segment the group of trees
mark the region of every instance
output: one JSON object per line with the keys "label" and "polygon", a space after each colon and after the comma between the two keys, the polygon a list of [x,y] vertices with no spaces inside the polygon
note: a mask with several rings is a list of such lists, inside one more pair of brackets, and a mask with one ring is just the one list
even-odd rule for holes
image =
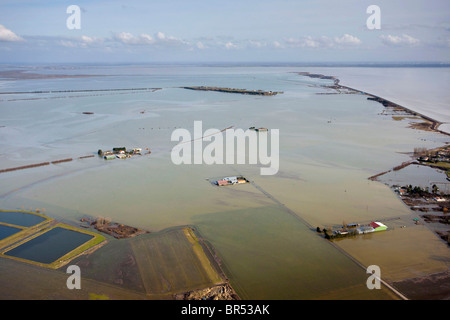
{"label": "group of trees", "polygon": [[328,233],[328,230],[325,228],[324,227],[322,231],[320,228],[321,227],[317,227],[316,229],[317,233],[323,233],[326,239],[329,239],[327,240],[331,239],[331,237]]}
{"label": "group of trees", "polygon": [[[430,195],[430,190],[428,187],[424,188],[419,187],[421,186],[415,186],[409,185],[404,187],[405,188],[407,193],[411,195],[416,195],[423,196]],[[432,194],[436,194],[439,192],[439,188],[435,185],[437,184],[433,184],[431,188],[431,192]]]}
{"label": "group of trees", "polygon": [[317,226],[316,231],[319,233],[323,233],[325,238],[326,239],[331,240],[337,238],[342,238],[354,235],[356,234],[356,229],[346,230],[348,232],[347,234],[333,233],[332,228],[329,229],[329,230],[325,228],[324,227],[322,231],[319,226],[318,228]]}
{"label": "group of trees", "polygon": [[414,150],[414,155],[417,156],[432,156],[436,154],[436,151],[427,149],[428,148],[420,147],[415,147]]}

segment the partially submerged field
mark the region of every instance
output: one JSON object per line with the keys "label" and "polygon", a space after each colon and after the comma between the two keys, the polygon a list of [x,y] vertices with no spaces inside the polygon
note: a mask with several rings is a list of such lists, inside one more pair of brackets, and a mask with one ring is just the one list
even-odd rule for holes
{"label": "partially submerged field", "polygon": [[[216,261],[214,252],[206,246],[191,227],[176,227],[153,233],[149,233],[126,239],[117,239],[107,236],[108,241],[98,241],[105,238],[99,234],[50,264],[43,263],[6,255],[3,251],[0,256],[8,259],[0,259],[0,271],[7,267],[8,273],[0,272],[0,285],[8,283],[8,279],[17,277],[11,265],[16,265],[18,270],[35,270],[39,266],[41,275],[47,270],[54,272],[48,276],[36,277],[25,271],[21,287],[10,287],[7,292],[0,291],[0,298],[23,298],[39,299],[44,298],[36,288],[52,288],[52,297],[66,299],[121,299],[125,297],[141,299],[177,299],[192,298],[193,293],[200,300],[203,296],[208,299],[221,298],[224,290],[233,299],[239,298],[232,289]],[[6,252],[28,243],[33,247],[33,240],[52,230],[77,231],[79,229],[58,223],[43,229],[42,225],[33,233],[27,232],[28,238],[14,238],[13,244],[2,241],[3,247],[8,246]],[[66,266],[68,261],[80,267],[81,272],[82,286],[80,290],[67,290],[65,283],[67,279]],[[59,285],[53,287],[51,279],[59,279]],[[84,234],[97,234],[82,230]],[[92,250],[101,246],[100,250]],[[47,240],[43,239],[38,245]]]}
{"label": "partially submerged field", "polygon": [[164,232],[155,236],[144,236],[136,238],[131,244],[134,252],[145,289],[147,294],[173,294],[212,286],[224,282],[206,255],[196,236],[192,233],[192,229],[188,228],[183,228]]}
{"label": "partially submerged field", "polygon": [[[122,290],[137,293],[148,299],[170,299],[179,298],[192,291],[210,288],[226,284],[228,282],[215,261],[214,255],[197,236],[191,227],[175,227],[158,232],[142,234],[135,237],[124,239],[112,239],[99,250],[89,255],[81,256],[73,262],[80,267],[83,279],[92,279]],[[110,295],[107,290],[100,293],[108,298],[115,299],[115,295]]]}

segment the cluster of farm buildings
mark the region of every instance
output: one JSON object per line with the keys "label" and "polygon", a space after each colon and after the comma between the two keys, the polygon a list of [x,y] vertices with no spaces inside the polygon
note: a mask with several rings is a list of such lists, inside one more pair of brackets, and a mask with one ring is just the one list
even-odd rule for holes
{"label": "cluster of farm buildings", "polygon": [[351,233],[362,234],[380,231],[386,231],[388,227],[382,223],[380,222],[371,222],[370,224],[366,225],[352,224],[348,224],[346,229],[338,230],[334,231],[335,234],[343,235],[347,235]]}
{"label": "cluster of farm buildings", "polygon": [[223,186],[239,184],[244,184],[249,182],[247,179],[241,176],[233,176],[231,177],[226,177],[218,180],[214,183],[218,186]]}
{"label": "cluster of farm buildings", "polygon": [[129,158],[133,155],[142,155],[142,148],[133,148],[127,151],[125,147],[116,147],[118,148],[113,148],[113,151],[109,150],[104,152],[101,150],[98,151],[99,156],[101,156],[106,160],[112,160],[117,158],[120,159],[124,159]]}

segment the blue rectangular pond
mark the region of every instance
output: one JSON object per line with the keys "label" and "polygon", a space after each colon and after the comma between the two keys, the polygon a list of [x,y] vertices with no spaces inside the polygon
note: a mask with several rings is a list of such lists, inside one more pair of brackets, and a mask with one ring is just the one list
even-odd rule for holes
{"label": "blue rectangular pond", "polygon": [[6,255],[42,263],[49,264],[93,238],[95,236],[59,227],[56,227],[37,237],[15,248],[4,253]]}
{"label": "blue rectangular pond", "polygon": [[0,211],[0,222],[25,227],[30,227],[35,225],[47,219],[44,217],[42,217],[31,213],[23,212],[4,211]]}
{"label": "blue rectangular pond", "polygon": [[22,229],[14,227],[4,225],[0,225],[0,240],[4,239],[16,233],[21,231]]}

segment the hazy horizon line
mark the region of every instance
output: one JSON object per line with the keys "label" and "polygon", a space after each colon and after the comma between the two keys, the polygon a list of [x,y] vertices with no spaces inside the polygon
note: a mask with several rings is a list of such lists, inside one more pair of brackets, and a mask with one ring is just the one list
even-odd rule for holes
{"label": "hazy horizon line", "polygon": [[433,62],[422,61],[412,62],[379,62],[375,61],[359,62],[340,62],[336,61],[322,62],[281,62],[271,61],[264,62],[234,61],[199,62],[179,61],[175,61],[167,62],[161,61],[159,62],[56,62],[52,63],[44,62],[14,62],[4,63],[0,62],[0,66],[62,66],[66,65],[105,66],[147,65],[160,66],[195,66],[199,67],[203,66],[208,67],[236,66],[263,67],[450,67],[450,62],[435,61]]}

